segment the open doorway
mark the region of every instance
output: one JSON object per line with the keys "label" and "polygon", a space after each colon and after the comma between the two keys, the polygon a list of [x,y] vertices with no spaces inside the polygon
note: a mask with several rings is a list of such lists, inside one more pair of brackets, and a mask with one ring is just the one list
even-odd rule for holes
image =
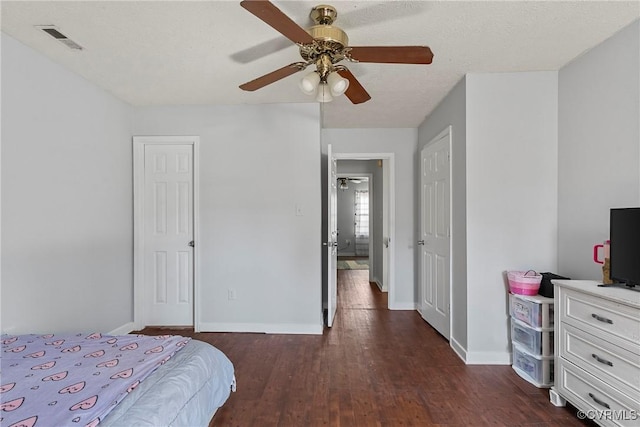
{"label": "open doorway", "polygon": [[[361,154],[347,153],[335,153],[336,163],[338,219],[338,257],[339,261],[352,259],[351,267],[356,267],[359,261],[361,269],[367,263],[369,281],[375,283],[382,292],[394,292],[391,286],[392,250],[391,244],[392,205],[391,165],[393,160],[383,157],[366,157]],[[356,231],[356,227],[364,225],[356,220],[356,199],[358,195],[363,202],[366,196],[368,228],[362,227]],[[345,191],[339,189],[343,179],[347,179]],[[347,221],[341,221],[341,215],[345,216]],[[366,193],[356,193],[356,191],[366,191]]]}
{"label": "open doorway", "polygon": [[[366,270],[371,271],[370,267],[373,241],[371,234],[373,228],[371,211],[372,207],[372,173],[351,173],[337,172],[337,205],[338,257],[337,270]],[[368,281],[372,280],[371,273]],[[341,166],[338,162],[338,171]]]}
{"label": "open doorway", "polygon": [[[385,307],[389,309],[397,309],[393,303],[395,294],[394,279],[395,214],[394,153],[358,153],[334,152],[328,143],[327,148],[327,157],[323,164],[328,166],[323,171],[324,179],[323,192],[323,245],[326,249],[323,253],[323,277],[322,296],[324,317],[327,327],[331,327],[339,302],[337,279],[338,272],[365,273],[365,279],[383,295]],[[338,177],[369,177],[369,220],[369,270],[337,270],[338,247],[344,255],[346,243],[342,241],[339,242],[337,222],[337,197],[340,191]],[[354,237],[350,246],[356,245]]]}

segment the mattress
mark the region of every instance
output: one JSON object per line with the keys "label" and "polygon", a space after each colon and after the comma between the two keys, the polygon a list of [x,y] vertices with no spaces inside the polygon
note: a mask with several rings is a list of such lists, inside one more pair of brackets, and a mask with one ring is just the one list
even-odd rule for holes
{"label": "mattress", "polygon": [[207,426],[216,410],[221,407],[235,388],[234,366],[221,351],[209,344],[192,339],[187,345],[131,392],[99,425],[104,427],[163,426]]}
{"label": "mattress", "polygon": [[57,427],[69,425],[82,426],[207,426],[216,410],[224,403],[235,386],[234,366],[221,351],[206,343],[178,336],[166,335],[156,337],[140,335],[107,336],[97,333],[88,335],[42,335],[2,336],[2,360],[0,394],[0,425],[45,427],[53,424]]}

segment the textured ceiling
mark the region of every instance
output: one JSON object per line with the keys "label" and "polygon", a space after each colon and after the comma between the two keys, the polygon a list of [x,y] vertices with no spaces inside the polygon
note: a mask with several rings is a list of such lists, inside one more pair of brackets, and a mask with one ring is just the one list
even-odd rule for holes
{"label": "textured ceiling", "polygon": [[[254,92],[243,92],[238,85],[300,59],[295,45],[241,7],[237,1],[1,1],[2,31],[40,52],[133,106],[204,104],[248,104],[314,102],[298,90],[299,73]],[[435,55],[432,65],[346,64],[373,98],[364,104],[353,105],[343,96],[323,106],[323,126],[330,128],[417,127],[466,73],[557,70],[587,50],[598,44],[640,16],[640,1],[585,1],[470,1],[329,1],[339,11],[335,24],[348,33],[351,45],[429,45]],[[273,1],[279,8],[303,27],[311,26],[310,9],[322,1]],[[84,47],[82,51],[70,50],[33,26],[51,24]]]}

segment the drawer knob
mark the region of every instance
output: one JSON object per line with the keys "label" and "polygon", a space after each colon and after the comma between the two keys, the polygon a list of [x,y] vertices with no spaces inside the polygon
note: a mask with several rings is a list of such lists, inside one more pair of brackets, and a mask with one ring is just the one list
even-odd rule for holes
{"label": "drawer knob", "polygon": [[598,404],[608,409],[610,409],[610,405],[602,401],[597,398],[591,393],[589,393],[589,397],[590,397]]}
{"label": "drawer knob", "polygon": [[604,323],[613,324],[613,321],[609,319],[598,315],[594,313],[593,312],[591,316],[597,320]]}
{"label": "drawer knob", "polygon": [[602,358],[595,354],[592,354],[592,357],[597,361],[608,366],[613,367],[613,363],[607,360]]}

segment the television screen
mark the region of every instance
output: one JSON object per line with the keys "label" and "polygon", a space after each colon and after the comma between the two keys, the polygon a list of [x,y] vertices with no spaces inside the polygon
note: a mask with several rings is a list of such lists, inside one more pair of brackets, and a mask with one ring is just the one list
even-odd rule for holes
{"label": "television screen", "polygon": [[614,208],[610,210],[610,259],[611,277],[614,282],[623,284],[630,287],[640,287],[640,208]]}

